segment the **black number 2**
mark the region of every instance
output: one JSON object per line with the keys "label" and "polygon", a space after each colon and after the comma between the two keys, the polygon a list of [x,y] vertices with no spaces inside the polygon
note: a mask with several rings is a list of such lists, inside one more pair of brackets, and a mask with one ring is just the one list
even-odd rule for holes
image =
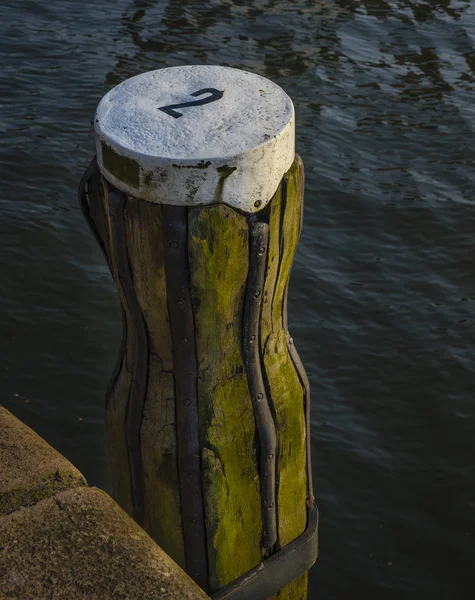
{"label": "black number 2", "polygon": [[205,88],[200,90],[190,94],[190,95],[195,97],[200,96],[206,93],[210,94],[208,97],[193,101],[178,104],[159,107],[158,109],[175,118],[183,117],[183,113],[181,113],[176,110],[175,109],[202,105],[213,102],[222,98],[224,93],[214,88]]}

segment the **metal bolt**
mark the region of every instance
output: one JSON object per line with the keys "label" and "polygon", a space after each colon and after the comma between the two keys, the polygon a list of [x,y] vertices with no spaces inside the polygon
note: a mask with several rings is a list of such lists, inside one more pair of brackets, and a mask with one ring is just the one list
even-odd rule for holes
{"label": "metal bolt", "polygon": [[254,205],[257,209],[262,203],[262,201],[261,200],[257,200],[258,201],[255,201]]}

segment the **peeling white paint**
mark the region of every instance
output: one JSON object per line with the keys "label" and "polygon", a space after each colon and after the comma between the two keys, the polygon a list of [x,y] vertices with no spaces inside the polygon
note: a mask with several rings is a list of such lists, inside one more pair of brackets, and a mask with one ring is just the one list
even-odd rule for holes
{"label": "peeling white paint", "polygon": [[[151,71],[124,81],[105,95],[97,108],[95,125],[98,160],[102,173],[115,186],[128,194],[154,202],[187,206],[222,203],[250,213],[261,210],[273,196],[285,172],[290,168],[295,156],[295,119],[292,101],[280,87],[266,78],[233,68],[214,66],[180,66]],[[114,168],[101,151],[104,143],[116,154],[132,161],[134,175],[122,177],[121,168]],[[175,108],[170,106],[194,101],[194,106]],[[214,90],[192,96],[204,89]],[[203,104],[209,97],[218,99]]]}

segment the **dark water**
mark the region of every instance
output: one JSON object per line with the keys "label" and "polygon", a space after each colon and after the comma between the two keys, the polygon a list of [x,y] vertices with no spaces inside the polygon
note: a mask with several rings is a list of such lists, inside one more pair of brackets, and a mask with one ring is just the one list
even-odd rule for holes
{"label": "dark water", "polygon": [[111,86],[136,73],[167,66],[203,63],[239,67],[272,78],[292,96],[297,110],[297,146],[307,173],[305,227],[294,269],[289,306],[292,332],[312,383],[312,434],[315,488],[321,513],[321,555],[311,574],[309,599],[462,599],[474,597],[475,489],[475,333],[474,329],[475,155],[475,7],[470,1],[340,0],[332,3],[311,1],[113,1],[3,1],[0,8],[0,95],[2,143],[0,153],[1,402],[78,465],[92,484],[108,488],[102,396],[116,356],[120,336],[119,307],[111,279],[77,208],[76,185],[93,152],[92,117],[98,101]]}

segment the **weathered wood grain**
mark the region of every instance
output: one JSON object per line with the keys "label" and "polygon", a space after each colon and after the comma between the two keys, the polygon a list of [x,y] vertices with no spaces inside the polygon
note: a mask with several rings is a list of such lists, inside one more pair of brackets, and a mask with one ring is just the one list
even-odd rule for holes
{"label": "weathered wood grain", "polygon": [[140,447],[140,431],[142,422],[148,375],[148,339],[142,312],[138,302],[131,271],[126,237],[125,216],[127,197],[121,190],[111,190],[108,195],[109,210],[112,218],[110,233],[111,247],[117,268],[119,283],[125,303],[124,308],[132,326],[135,340],[135,349],[132,367],[132,377],[128,395],[125,424],[127,447],[132,486],[132,491],[134,506],[134,517],[139,524],[143,525],[143,515],[144,511],[142,461]]}
{"label": "weathered wood grain", "polygon": [[144,527],[154,540],[184,569],[185,564],[177,458],[173,348],[172,344],[168,311],[163,245],[162,226],[163,219],[162,206],[128,197],[126,219],[128,255],[137,297],[147,329],[149,350],[148,363],[148,378],[141,430],[141,451],[143,467],[144,509]]}
{"label": "weathered wood grain", "polygon": [[109,463],[112,477],[113,497],[130,516],[134,516],[135,512],[134,508],[132,480],[129,464],[129,457],[126,433],[126,420],[129,392],[132,381],[134,354],[136,343],[136,336],[130,316],[126,308],[126,302],[120,282],[116,258],[116,251],[112,240],[111,231],[113,224],[117,217],[114,211],[109,204],[109,195],[105,186],[104,204],[109,236],[108,243],[112,275],[115,281],[124,316],[124,327],[128,341],[123,348],[122,359],[116,380],[111,382],[106,399],[106,428],[109,456]]}
{"label": "weathered wood grain", "polygon": [[174,359],[175,377],[175,394],[178,467],[186,569],[189,575],[205,590],[208,586],[208,569],[200,452],[198,407],[196,339],[188,259],[188,212],[186,207],[166,205],[163,209],[163,222],[162,227],[170,325]]}

